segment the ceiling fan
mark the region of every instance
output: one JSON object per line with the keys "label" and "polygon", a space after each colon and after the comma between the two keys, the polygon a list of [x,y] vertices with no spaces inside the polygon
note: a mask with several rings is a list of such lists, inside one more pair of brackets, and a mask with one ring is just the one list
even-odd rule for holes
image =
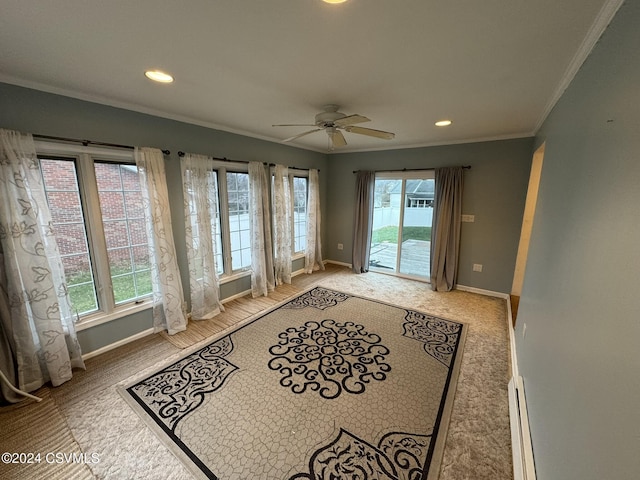
{"label": "ceiling fan", "polygon": [[346,140],[341,130],[351,133],[359,134],[389,140],[395,137],[394,133],[357,126],[355,125],[370,121],[370,119],[359,114],[347,115],[338,111],[339,105],[330,104],[323,107],[324,111],[315,115],[315,124],[283,124],[271,125],[275,127],[289,126],[312,126],[316,128],[296,135],[283,140],[283,142],[289,142],[312,133],[325,130],[328,136],[331,149],[347,145]]}

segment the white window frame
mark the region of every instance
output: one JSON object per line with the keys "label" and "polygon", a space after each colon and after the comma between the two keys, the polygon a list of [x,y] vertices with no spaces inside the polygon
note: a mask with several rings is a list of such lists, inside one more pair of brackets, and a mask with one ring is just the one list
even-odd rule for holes
{"label": "white window frame", "polygon": [[[295,235],[294,212],[294,177],[300,177],[307,178],[307,193],[306,208],[307,222],[308,220],[308,194],[309,188],[308,179],[309,175],[308,170],[298,169],[289,166],[288,180],[290,195],[289,194],[291,217],[291,225],[290,229],[291,233],[291,257],[292,261],[305,257],[305,250],[295,252]],[[275,171],[275,166],[270,166],[270,175],[271,181],[270,186],[271,192],[270,197],[272,200],[272,213],[274,208],[273,201],[273,186]]]}
{"label": "white window frame", "polygon": [[294,177],[306,178],[307,181],[306,186],[306,201],[305,208],[306,222],[309,221],[308,207],[309,199],[309,175],[308,170],[295,170],[295,168],[293,173],[289,173],[290,194],[291,202],[291,210],[292,214],[291,223],[291,242],[292,260],[293,260],[305,257],[306,241],[305,244],[305,249],[297,252],[295,250],[295,219],[294,210],[295,206],[294,185]]}
{"label": "white window frame", "polygon": [[248,164],[239,164],[229,168],[229,162],[217,161],[213,161],[211,168],[217,172],[220,219],[222,242],[223,273],[220,276],[220,283],[226,283],[251,274],[251,265],[246,267],[234,270],[232,269],[231,246],[231,237],[230,233],[228,196],[227,183],[227,172],[232,173],[243,173],[248,174]]}
{"label": "white window frame", "polygon": [[90,146],[35,140],[36,151],[39,158],[49,156],[65,158],[75,161],[80,198],[83,211],[89,249],[89,255],[93,266],[94,280],[98,302],[98,311],[83,315],[77,322],[75,326],[78,331],[112,321],[131,314],[152,308],[152,296],[133,300],[119,305],[115,304],[105,237],[104,233],[94,166],[94,161],[110,161],[135,165],[134,150]]}

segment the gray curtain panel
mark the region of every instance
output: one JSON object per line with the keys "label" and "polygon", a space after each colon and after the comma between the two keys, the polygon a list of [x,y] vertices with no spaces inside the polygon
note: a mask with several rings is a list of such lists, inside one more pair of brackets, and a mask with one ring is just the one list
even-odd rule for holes
{"label": "gray curtain panel", "polygon": [[462,167],[449,167],[435,169],[435,193],[433,227],[431,246],[431,288],[435,291],[449,291],[453,289],[456,283],[458,266],[462,209],[463,171]]}
{"label": "gray curtain panel", "polygon": [[373,219],[373,206],[375,182],[375,172],[369,171],[358,171],[356,178],[356,190],[354,220],[353,247],[352,252],[352,268],[355,273],[364,273],[368,271],[371,239],[371,226]]}

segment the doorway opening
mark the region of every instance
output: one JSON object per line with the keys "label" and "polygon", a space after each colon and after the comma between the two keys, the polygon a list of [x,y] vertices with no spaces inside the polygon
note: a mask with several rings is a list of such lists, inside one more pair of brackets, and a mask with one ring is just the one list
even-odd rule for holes
{"label": "doorway opening", "polygon": [[371,235],[371,250],[369,264],[370,270],[426,281],[430,280],[430,252],[435,184],[434,171],[413,171],[409,172],[376,173],[373,220]]}
{"label": "doorway opening", "polygon": [[513,327],[515,326],[519,303],[523,285],[530,240],[535,213],[542,168],[545,148],[544,142],[534,153],[532,163],[526,199],[520,238],[511,292],[510,298],[511,302]]}

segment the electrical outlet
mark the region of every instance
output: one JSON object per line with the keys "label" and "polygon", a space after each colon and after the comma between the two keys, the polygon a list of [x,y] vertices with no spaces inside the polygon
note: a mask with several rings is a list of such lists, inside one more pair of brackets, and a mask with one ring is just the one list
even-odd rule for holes
{"label": "electrical outlet", "polygon": [[342,243],[338,243],[337,245],[337,249],[339,250],[343,250],[343,245]]}
{"label": "electrical outlet", "polygon": [[476,272],[482,272],[483,268],[483,265],[481,264],[473,264],[473,271]]}
{"label": "electrical outlet", "polygon": [[461,217],[461,221],[464,222],[471,223],[475,222],[475,216],[473,215],[467,214],[463,214]]}

